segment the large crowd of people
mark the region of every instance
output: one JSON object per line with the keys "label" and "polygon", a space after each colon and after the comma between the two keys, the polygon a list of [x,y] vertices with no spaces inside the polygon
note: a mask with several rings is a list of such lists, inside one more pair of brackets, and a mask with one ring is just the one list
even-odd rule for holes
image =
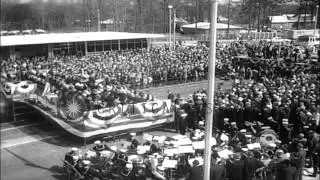
{"label": "large crowd of people", "polygon": [[[218,141],[213,154],[213,168],[212,172],[217,179],[222,179],[227,177],[231,180],[251,180],[256,172],[264,172],[263,178],[296,180],[302,178],[303,169],[306,164],[306,156],[312,161],[308,164],[313,167],[313,176],[317,175],[320,159],[320,96],[319,51],[318,49],[318,60],[311,59],[311,52],[309,48],[293,44],[281,45],[275,43],[262,41],[260,42],[236,42],[229,44],[218,44],[217,49],[216,72],[226,79],[233,79],[234,83],[231,90],[225,91],[218,91],[215,95],[215,111],[214,115],[215,127],[214,135]],[[121,98],[122,104],[128,101],[139,102],[144,95],[128,88],[134,89],[152,86],[160,86],[165,84],[195,81],[206,79],[208,75],[208,56],[209,49],[202,45],[192,47],[177,46],[173,52],[165,47],[158,47],[146,49],[111,51],[91,57],[59,56],[52,58],[41,57],[25,58],[14,60],[3,60],[1,64],[2,72],[1,77],[9,81],[31,80],[40,84],[51,83],[51,92],[68,91],[78,91],[93,101],[107,101],[109,106],[113,105],[115,99]],[[206,118],[207,91],[203,89],[198,91],[186,98],[182,98],[171,93],[167,96],[176,104],[175,122],[178,130],[182,135],[190,131],[194,133],[205,124]],[[271,150],[263,156],[247,145],[254,142],[268,129],[278,140],[268,145]],[[186,166],[182,168],[191,180],[201,176],[201,170],[193,168],[199,166],[199,162],[195,161],[194,167]],[[222,147],[233,150],[233,156],[226,161],[221,161],[221,157],[215,152]],[[156,170],[151,168],[151,177],[162,180],[163,176],[157,176]],[[116,92],[112,97],[103,94],[108,93],[112,90]],[[150,152],[155,158],[160,151],[155,150]],[[138,144],[133,143],[133,150]],[[286,157],[287,153],[291,154],[290,158]],[[130,179],[138,177],[125,176]],[[148,177],[140,175],[142,179]],[[118,153],[108,148],[111,152]],[[124,99],[122,95],[129,97]],[[122,165],[126,167],[126,162]]]}
{"label": "large crowd of people", "polygon": [[[274,163],[262,164],[262,157],[252,156],[253,151],[245,152],[250,158],[255,157],[253,162],[247,160],[248,156],[242,156],[233,165],[246,172],[252,168],[256,170],[264,166],[267,174],[264,179],[281,179],[285,177],[291,179],[302,179],[303,169],[306,164],[306,156],[310,161],[309,166],[313,167],[313,176],[315,177],[318,172],[320,148],[320,102],[319,65],[315,62],[310,62],[310,56],[306,54],[299,55],[300,58],[296,59],[295,50],[289,56],[281,55],[281,57],[288,61],[287,66],[285,61],[279,62],[278,54],[272,55],[272,50],[269,53],[274,57],[270,59],[267,51],[261,54],[254,50],[249,56],[257,56],[264,57],[264,60],[255,60],[246,57],[241,59],[235,59],[231,61],[232,73],[230,73],[234,78],[234,83],[230,91],[224,91],[218,90],[215,94],[215,102],[214,123],[216,130],[216,135],[226,131],[233,140],[228,143],[237,152],[243,153],[244,151],[241,147],[246,147],[247,141],[245,137],[258,137],[262,136],[266,126],[274,131],[275,136],[279,139],[279,143],[275,145]],[[185,134],[188,130],[193,131],[199,127],[205,119],[205,112],[207,101],[207,91],[204,89],[196,92],[185,99],[177,98],[171,92],[168,96],[168,99],[172,99],[180,109],[176,119],[177,129],[181,134]],[[234,172],[239,172],[225,165],[230,179],[251,179],[247,177],[233,177]],[[281,158],[276,154],[291,153],[291,158]],[[300,66],[300,63],[307,63],[309,66]],[[267,47],[260,48],[269,51]],[[298,61],[298,65],[291,65]],[[179,115],[187,113],[185,117]],[[255,48],[250,48],[249,52]],[[241,135],[244,131],[245,136]]]}

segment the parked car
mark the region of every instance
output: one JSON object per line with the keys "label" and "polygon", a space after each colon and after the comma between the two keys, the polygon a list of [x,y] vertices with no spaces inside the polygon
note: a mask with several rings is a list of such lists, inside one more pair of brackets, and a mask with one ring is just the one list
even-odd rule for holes
{"label": "parked car", "polygon": [[35,29],[35,32],[38,34],[42,34],[47,33],[45,30],[41,29]]}
{"label": "parked car", "polygon": [[20,34],[20,31],[18,30],[14,30],[10,31],[6,34],[9,35],[16,35]]}
{"label": "parked car", "polygon": [[0,35],[3,36],[8,34],[8,31],[0,31]]}
{"label": "parked car", "polygon": [[33,34],[33,30],[29,30],[31,29],[27,30],[23,30],[22,33],[24,35],[28,35]]}

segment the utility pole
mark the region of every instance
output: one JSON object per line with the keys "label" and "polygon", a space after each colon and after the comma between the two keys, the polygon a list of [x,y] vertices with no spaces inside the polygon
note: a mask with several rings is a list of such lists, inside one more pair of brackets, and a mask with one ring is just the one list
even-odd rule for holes
{"label": "utility pole", "polygon": [[308,1],[304,2],[304,27],[306,30],[306,18],[307,12],[308,2],[306,2]]}
{"label": "utility pole", "polygon": [[87,27],[86,22],[87,24],[86,19],[87,21],[86,14],[86,0],[82,0],[83,15],[83,24],[84,22],[83,27],[85,32],[86,30],[86,25]]}
{"label": "utility pole", "polygon": [[116,22],[115,27],[115,31],[119,31],[118,27],[119,25],[118,10],[118,2],[119,1],[115,0],[115,17],[116,15],[115,20]]}
{"label": "utility pole", "polygon": [[264,5],[263,10],[263,19],[262,26],[264,29],[265,25],[266,13],[267,4],[264,0],[263,7]]}
{"label": "utility pole", "polygon": [[318,14],[319,5],[317,5],[316,8],[316,15],[315,19],[314,32],[314,36],[315,38],[317,26]]}
{"label": "utility pole", "polygon": [[261,2],[262,1],[258,0],[258,4],[259,2],[258,7],[258,18],[257,16],[258,20],[258,32],[260,32],[260,21],[261,7]]}
{"label": "utility pole", "polygon": [[174,22],[173,27],[174,27],[173,30],[173,48],[175,51],[176,37],[176,9],[174,9],[174,15],[173,19],[174,17],[173,24]]}
{"label": "utility pole", "polygon": [[[153,15],[151,16],[152,22],[152,33],[154,33],[154,18],[153,5],[153,1],[150,1],[150,4],[151,8],[150,6],[151,11],[149,12]],[[148,23],[148,30],[150,26],[149,25]],[[148,22],[149,24],[149,21]]]}
{"label": "utility pole", "polygon": [[44,31],[45,27],[44,28],[45,24],[44,26],[45,22],[44,9],[44,1],[42,0],[42,7],[41,11],[42,19],[41,17],[42,21],[42,28]]}
{"label": "utility pole", "polygon": [[229,38],[230,24],[230,8],[231,0],[229,0],[228,3],[228,21],[227,34],[227,38]]}
{"label": "utility pole", "polygon": [[164,3],[163,10],[163,31],[164,29],[163,33],[166,34],[166,11],[167,7],[166,4],[166,0],[163,0],[163,5]]}
{"label": "utility pole", "polygon": [[102,31],[101,30],[101,24],[100,15],[100,11],[98,7],[97,12],[98,25],[97,23],[98,27],[98,32]]}
{"label": "utility pole", "polygon": [[171,37],[172,33],[171,35],[172,31],[171,28],[172,22],[171,24],[172,18],[171,20],[172,16],[172,10],[173,6],[171,5],[168,6],[169,10],[169,48],[171,51],[171,44],[172,38]]}
{"label": "utility pole", "polygon": [[87,0],[87,4],[88,16],[88,30],[90,33],[91,29],[91,1],[89,0]]}
{"label": "utility pole", "polygon": [[125,6],[124,8],[124,15],[122,17],[123,29],[124,33],[126,30],[126,26],[127,20],[126,22],[127,16],[126,18],[127,14],[126,16],[127,12],[127,10]]}
{"label": "utility pole", "polygon": [[298,19],[297,29],[298,31],[300,27],[301,15],[301,0],[299,2],[299,12],[298,10],[299,14]]}
{"label": "utility pole", "polygon": [[213,124],[214,118],[213,120],[214,110],[214,91],[215,71],[216,49],[216,44],[217,40],[216,36],[217,14],[217,0],[211,0],[211,13],[210,34],[210,49],[209,70],[209,77],[208,84],[209,88],[208,93],[208,101],[206,111],[206,116],[205,135],[205,139],[204,160],[204,180],[208,180],[210,179],[211,161],[211,148],[212,136]]}
{"label": "utility pole", "polygon": [[199,4],[198,6],[199,2],[198,1],[200,0],[196,0],[196,19],[195,24],[196,22],[195,27],[195,38],[197,41],[198,29],[198,12]]}
{"label": "utility pole", "polygon": [[251,31],[251,27],[252,17],[252,0],[249,0],[249,33]]}

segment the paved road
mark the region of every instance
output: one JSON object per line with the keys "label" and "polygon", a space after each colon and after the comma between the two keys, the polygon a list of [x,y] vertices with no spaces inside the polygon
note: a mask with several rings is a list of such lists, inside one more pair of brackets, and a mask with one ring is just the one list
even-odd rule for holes
{"label": "paved road", "polygon": [[[168,90],[172,91],[172,93],[181,95],[181,97],[185,97],[191,94],[193,94],[194,91],[200,90],[203,88],[208,88],[208,81],[206,80],[202,81],[194,82],[189,83],[173,85],[145,89],[141,90],[146,93],[151,94],[160,99],[167,99],[168,91]],[[223,85],[221,87],[223,90],[228,89],[230,89],[232,86],[233,81],[225,81],[218,79],[216,79],[215,84],[215,88],[216,90],[219,84]]]}
{"label": "paved road", "polygon": [[61,167],[62,163],[62,159],[65,153],[69,150],[71,146],[80,146],[81,142],[77,142],[76,140],[68,140],[61,138],[55,138],[43,140],[21,145],[3,149],[1,149],[1,179],[4,180],[54,180],[60,180],[64,179],[63,171]]}

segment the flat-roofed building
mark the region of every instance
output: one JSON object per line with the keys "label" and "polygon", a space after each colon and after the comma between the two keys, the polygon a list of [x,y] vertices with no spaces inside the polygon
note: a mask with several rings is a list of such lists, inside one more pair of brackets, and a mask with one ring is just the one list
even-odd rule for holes
{"label": "flat-roofed building", "polygon": [[164,35],[158,34],[129,33],[121,32],[84,32],[82,33],[53,33],[45,34],[23,35],[15,35],[1,36],[0,46],[1,44],[1,57],[7,58],[8,57],[14,59],[18,57],[43,56],[47,56],[51,57],[58,54],[61,55],[89,55],[106,51],[126,49],[147,48],[153,39],[160,38],[164,38]]}

